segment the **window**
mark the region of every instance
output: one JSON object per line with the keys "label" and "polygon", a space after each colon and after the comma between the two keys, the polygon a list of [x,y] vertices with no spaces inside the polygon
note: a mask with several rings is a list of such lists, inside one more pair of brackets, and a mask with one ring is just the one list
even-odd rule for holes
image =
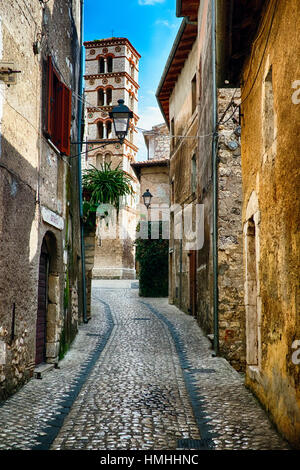
{"label": "window", "polygon": [[264,102],[263,117],[263,130],[264,150],[267,151],[273,142],[276,137],[275,126],[274,99],[273,90],[272,67],[271,67],[265,79],[264,84],[264,99],[263,104]]}
{"label": "window", "polygon": [[130,107],[133,112],[134,106],[134,95],[130,95]]}
{"label": "window", "polygon": [[112,160],[111,158],[111,154],[110,153],[106,153],[105,156],[105,163],[110,164]]}
{"label": "window", "polygon": [[112,103],[112,89],[108,88],[106,92],[107,98],[107,105],[111,105]]}
{"label": "window", "polygon": [[98,106],[104,106],[104,91],[103,89],[99,89],[98,92]]}
{"label": "window", "polygon": [[191,83],[192,99],[192,114],[193,114],[196,108],[197,100],[197,92],[196,77],[196,73],[193,78]]}
{"label": "window", "polygon": [[99,63],[99,73],[105,73],[105,65],[104,58],[100,58]]}
{"label": "window", "polygon": [[135,74],[134,66],[135,65],[131,64],[131,76],[134,80],[134,72]]}
{"label": "window", "polygon": [[104,137],[104,127],[103,122],[98,122],[97,126],[98,128],[98,135],[99,139],[103,139]]}
{"label": "window", "polygon": [[196,155],[194,154],[191,161],[191,189],[192,193],[195,193],[197,188],[197,168],[196,159]]}
{"label": "window", "polygon": [[112,122],[110,121],[108,121],[106,125],[107,133],[107,137],[108,139],[112,138]]}
{"label": "window", "polygon": [[70,142],[71,120],[71,113],[72,93],[70,89],[61,82],[60,77],[54,68],[51,57],[48,57],[47,72],[47,109],[45,127],[45,131],[47,135],[58,149],[64,154],[69,155],[70,153]]}
{"label": "window", "polygon": [[107,60],[107,68],[109,73],[112,72],[113,72],[113,59],[112,57],[108,57]]}
{"label": "window", "polygon": [[101,154],[97,154],[96,157],[96,168],[100,169],[102,164],[103,164],[103,155]]}

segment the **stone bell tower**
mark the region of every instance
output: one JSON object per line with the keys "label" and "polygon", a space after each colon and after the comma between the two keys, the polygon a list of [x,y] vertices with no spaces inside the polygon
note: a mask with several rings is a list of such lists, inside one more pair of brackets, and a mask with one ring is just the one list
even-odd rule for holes
{"label": "stone bell tower", "polygon": [[[138,182],[130,164],[135,161],[138,150],[137,144],[138,100],[138,76],[140,56],[127,38],[108,38],[83,43],[86,49],[85,74],[85,106],[86,110],[85,125],[85,140],[96,142],[87,145],[88,153],[82,156],[82,167],[83,171],[92,165],[98,168],[105,162],[110,163],[112,168],[119,166],[132,177],[135,194],[124,199],[118,216],[116,233],[109,238],[104,227],[98,225],[97,232],[98,236],[95,241],[95,255],[92,276],[97,279],[135,279],[135,266],[134,245],[136,226],[136,206],[139,192]],[[125,104],[133,111],[133,116],[127,137],[122,145],[108,142],[117,139],[109,113],[118,103],[118,99],[123,99]],[[104,143],[109,144],[102,148],[97,148]]]}

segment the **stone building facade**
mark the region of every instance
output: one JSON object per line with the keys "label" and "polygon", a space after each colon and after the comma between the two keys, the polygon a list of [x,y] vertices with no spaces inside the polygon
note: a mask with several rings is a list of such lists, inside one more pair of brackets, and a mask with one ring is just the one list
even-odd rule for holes
{"label": "stone building facade", "polygon": [[[232,90],[214,88],[212,49],[212,3],[205,0],[191,3],[185,1],[177,2],[177,15],[184,17],[167,62],[157,93],[158,102],[170,129],[171,139],[170,172],[171,225],[169,271],[169,300],[183,310],[195,316],[201,326],[217,345],[219,350],[238,371],[245,368],[245,330],[242,269],[242,247],[241,210],[242,204],[240,151],[238,113],[233,116],[226,109],[230,102]],[[214,93],[216,97],[217,120],[225,114],[227,122],[218,129],[217,165],[213,175],[213,138],[216,131],[213,118]],[[197,234],[197,243],[191,245],[192,233]],[[214,230],[217,248],[214,255]],[[234,90],[238,99],[239,91]],[[219,294],[216,301],[215,290]],[[217,224],[214,229],[214,216]],[[216,207],[213,201],[216,196]]]}
{"label": "stone building facade", "polygon": [[[94,266],[89,276],[96,278],[135,279],[134,245],[136,225],[136,205],[139,199],[138,181],[130,164],[135,161],[138,150],[137,144],[138,102],[138,77],[140,56],[127,38],[107,38],[107,39],[85,42],[86,54],[85,84],[86,126],[85,140],[96,142],[88,145],[88,152],[82,160],[82,168],[88,168],[92,165],[100,169],[103,163],[111,163],[113,169],[118,165],[133,178],[134,196],[127,197],[123,202],[118,217],[118,223],[114,239],[103,237],[100,243],[99,238],[95,237]],[[122,145],[114,143],[110,144],[109,140],[116,140],[112,122],[108,114],[117,103],[119,99],[122,99],[134,114],[127,137]],[[101,143],[107,143],[105,147],[101,149]]]}
{"label": "stone building facade", "polygon": [[169,159],[170,148],[169,137],[169,132],[168,128],[165,123],[163,123],[158,125],[152,126],[152,129],[148,131],[144,131],[143,134],[148,153],[148,160]]}
{"label": "stone building facade", "polygon": [[297,0],[285,1],[277,0],[268,2],[256,2],[256,8],[236,2],[231,13],[220,3],[219,14],[221,18],[219,36],[223,38],[223,32],[229,28],[235,32],[228,42],[220,44],[220,62],[223,66],[223,73],[233,86],[241,80],[241,146],[243,193],[242,224],[243,234],[246,337],[246,383],[269,412],[278,429],[296,448],[300,448],[300,371],[299,350],[300,340],[299,303],[297,296],[299,281],[299,158],[300,148],[298,136],[300,110],[299,89],[299,25],[300,5]]}
{"label": "stone building facade", "polygon": [[140,218],[147,218],[147,211],[144,206],[143,195],[147,189],[152,193],[151,207],[163,205],[169,206],[169,155],[170,157],[169,132],[167,125],[163,123],[152,127],[152,130],[143,132],[145,142],[148,152],[148,159],[144,161],[137,161],[132,163],[131,165],[134,170],[140,186],[139,201],[139,210]]}
{"label": "stone building facade", "polygon": [[18,74],[0,75],[0,317],[0,399],[4,399],[30,378],[38,364],[57,362],[75,336],[82,309],[81,272],[77,262],[81,255],[79,234],[78,183],[78,159],[68,158],[77,151],[70,144],[70,139],[77,140],[78,123],[77,119],[81,33],[81,8],[79,0],[70,4],[62,0],[43,2],[28,2],[21,0],[16,3],[0,2],[0,68],[17,70]]}

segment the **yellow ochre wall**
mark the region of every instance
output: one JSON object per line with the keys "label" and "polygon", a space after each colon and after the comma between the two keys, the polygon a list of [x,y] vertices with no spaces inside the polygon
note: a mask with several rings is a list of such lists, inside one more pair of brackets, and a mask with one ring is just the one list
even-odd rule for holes
{"label": "yellow ochre wall", "polygon": [[[297,309],[297,292],[299,296],[299,193],[300,186],[299,163],[300,146],[299,142],[300,104],[300,56],[300,0],[280,0],[270,2],[257,35],[252,56],[248,59],[243,72],[244,85],[242,89],[242,141],[243,211],[243,225],[251,212],[248,206],[251,195],[257,195],[257,202],[259,213],[259,237],[256,252],[257,257],[258,299],[257,306],[258,316],[261,315],[260,328],[260,357],[257,368],[247,367],[246,382],[270,413],[272,418],[279,430],[295,447],[300,448],[300,352],[292,357],[296,350],[292,346],[295,340],[300,340],[300,330],[299,307]],[[274,141],[265,152],[263,139],[264,81],[271,65],[272,67],[275,122]],[[270,36],[264,53],[266,43],[274,9],[276,8]],[[263,56],[262,62],[256,81],[255,78]],[[254,87],[248,96],[254,82]]]}

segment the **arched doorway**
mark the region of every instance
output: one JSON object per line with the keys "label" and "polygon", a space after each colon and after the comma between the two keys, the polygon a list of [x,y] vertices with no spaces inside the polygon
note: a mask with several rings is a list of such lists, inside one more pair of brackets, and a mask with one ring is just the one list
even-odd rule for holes
{"label": "arched doorway", "polygon": [[47,245],[44,238],[41,250],[39,265],[38,295],[37,319],[36,324],[36,343],[35,364],[37,365],[45,362],[46,358],[46,323],[47,319],[48,297],[48,286],[49,264],[49,255]]}

